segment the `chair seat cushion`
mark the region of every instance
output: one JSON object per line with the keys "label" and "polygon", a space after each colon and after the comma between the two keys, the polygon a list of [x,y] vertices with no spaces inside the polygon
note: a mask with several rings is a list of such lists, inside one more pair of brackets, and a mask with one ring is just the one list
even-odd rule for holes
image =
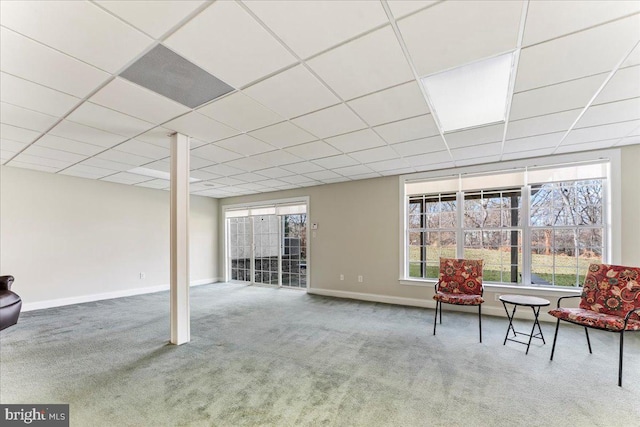
{"label": "chair seat cushion", "polygon": [[0,308],[3,308],[14,304],[22,300],[21,299],[16,293],[8,290],[3,290],[1,291],[0,292]]}
{"label": "chair seat cushion", "polygon": [[478,305],[483,303],[484,301],[483,297],[479,295],[458,293],[453,293],[437,292],[433,297],[433,299],[444,303],[460,305]]}
{"label": "chair seat cushion", "polygon": [[[620,316],[597,312],[580,308],[558,308],[549,311],[549,314],[559,319],[568,321],[580,325],[613,331],[621,331],[624,327],[624,318]],[[640,330],[640,321],[632,319],[630,319],[625,330],[637,331]]]}

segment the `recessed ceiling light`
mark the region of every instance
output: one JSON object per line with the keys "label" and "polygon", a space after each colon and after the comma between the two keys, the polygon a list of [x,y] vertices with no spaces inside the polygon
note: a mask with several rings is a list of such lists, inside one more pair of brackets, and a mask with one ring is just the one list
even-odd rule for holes
{"label": "recessed ceiling light", "polygon": [[513,65],[514,53],[509,53],[428,76],[421,79],[434,111],[432,111],[441,125],[443,132],[449,132],[462,129],[486,125],[505,121],[508,97],[510,90],[510,81]]}
{"label": "recessed ceiling light", "polygon": [[[136,167],[127,171],[127,172],[144,176],[160,179],[166,180],[170,180],[170,173],[153,169],[140,167]],[[196,178],[190,177],[189,180],[191,182],[197,182],[202,180]]]}

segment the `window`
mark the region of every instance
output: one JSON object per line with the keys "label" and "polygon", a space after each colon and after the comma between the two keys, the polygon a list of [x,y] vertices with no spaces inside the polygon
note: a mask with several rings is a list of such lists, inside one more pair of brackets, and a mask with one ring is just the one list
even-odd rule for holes
{"label": "window", "polygon": [[[405,183],[406,204],[406,278],[437,279],[440,257],[484,259],[484,281],[493,283],[557,286],[581,286],[589,264],[606,261],[606,233],[607,215],[606,195],[608,167],[605,163],[525,169],[501,173],[471,176],[463,175],[438,181],[409,181]],[[440,186],[447,191],[435,192]]]}

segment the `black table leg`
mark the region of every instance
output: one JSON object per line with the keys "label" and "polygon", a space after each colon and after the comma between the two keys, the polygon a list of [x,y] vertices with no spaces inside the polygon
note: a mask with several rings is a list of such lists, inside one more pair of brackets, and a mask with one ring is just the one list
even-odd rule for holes
{"label": "black table leg", "polygon": [[509,324],[506,335],[504,340],[503,345],[505,345],[510,331],[514,331],[513,332],[515,338],[517,335],[512,323],[516,310],[517,307],[518,306],[514,305],[512,313],[510,314],[504,301],[502,301],[505,311],[509,320]]}

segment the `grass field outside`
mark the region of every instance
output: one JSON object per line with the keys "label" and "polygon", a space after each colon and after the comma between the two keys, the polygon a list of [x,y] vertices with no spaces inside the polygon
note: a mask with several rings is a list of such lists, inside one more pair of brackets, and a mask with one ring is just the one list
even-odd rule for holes
{"label": "grass field outside", "polygon": [[[557,286],[582,286],[589,264],[602,262],[601,257],[573,257],[565,255],[550,255],[532,254],[532,273],[545,281]],[[511,283],[510,252],[501,250],[479,249],[465,249],[465,259],[484,259],[483,282]],[[439,271],[439,255],[436,251],[427,249],[426,272],[426,278],[437,278]],[[410,246],[410,277],[421,277],[420,270],[420,246]],[[518,270],[517,281],[521,284],[522,262],[522,253],[518,257]],[[456,256],[442,253],[441,256]],[[456,249],[450,248],[454,253]]]}

